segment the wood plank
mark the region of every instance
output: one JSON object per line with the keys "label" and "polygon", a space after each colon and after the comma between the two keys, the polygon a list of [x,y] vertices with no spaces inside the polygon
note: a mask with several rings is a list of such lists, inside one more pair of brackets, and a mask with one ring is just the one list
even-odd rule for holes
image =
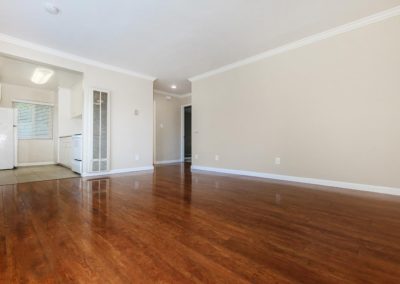
{"label": "wood plank", "polygon": [[400,197],[331,189],[322,187],[206,173],[191,173],[188,164],[168,166],[158,166],[154,173],[131,173],[104,178],[84,179],[77,178],[19,184],[14,186],[0,186],[0,283],[400,283]]}

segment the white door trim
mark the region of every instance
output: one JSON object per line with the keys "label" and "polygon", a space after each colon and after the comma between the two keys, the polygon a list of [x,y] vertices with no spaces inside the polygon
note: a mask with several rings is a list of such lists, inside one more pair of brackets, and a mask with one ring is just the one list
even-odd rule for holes
{"label": "white door trim", "polygon": [[[93,96],[95,91],[107,93],[107,168],[106,172],[110,171],[111,165],[111,128],[110,130],[111,122],[111,93],[109,90],[101,88],[91,88],[91,92],[89,96],[90,100],[89,109],[89,135],[88,139],[90,148],[89,146],[88,152],[89,156],[88,163],[89,161],[88,172],[90,173],[97,172],[92,170],[93,160],[93,100]],[[98,161],[101,162],[101,160]]]}
{"label": "white door trim", "polygon": [[157,162],[157,141],[157,134],[156,136],[157,130],[157,106],[156,102],[153,96],[153,164],[156,164]]}

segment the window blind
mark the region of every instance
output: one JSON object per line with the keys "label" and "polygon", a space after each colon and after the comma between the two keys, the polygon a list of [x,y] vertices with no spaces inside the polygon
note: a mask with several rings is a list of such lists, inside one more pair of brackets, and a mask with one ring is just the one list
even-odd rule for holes
{"label": "window blind", "polygon": [[18,111],[18,139],[22,140],[33,139],[53,139],[53,107],[48,105],[32,103],[20,102],[14,102],[14,106]]}

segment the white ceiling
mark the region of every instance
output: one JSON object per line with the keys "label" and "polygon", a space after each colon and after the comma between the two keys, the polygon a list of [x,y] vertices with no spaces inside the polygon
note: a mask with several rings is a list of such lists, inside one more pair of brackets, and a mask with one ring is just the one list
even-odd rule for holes
{"label": "white ceiling", "polygon": [[[19,85],[28,87],[44,89],[51,90],[55,90],[59,87],[70,88],[75,84],[82,80],[82,74],[80,73],[62,69],[33,62],[30,62],[8,57],[0,56],[0,83],[5,83]],[[54,74],[46,84],[40,85],[35,84],[31,82],[31,78],[34,72],[37,67],[43,67],[51,69],[54,71]]]}
{"label": "white ceiling", "polygon": [[[180,94],[191,92],[189,78],[296,40],[352,21],[395,6],[400,5],[400,0],[217,0],[204,0],[198,1],[178,0],[52,0],[61,10],[61,14],[54,16],[46,13],[43,8],[43,0],[0,0],[0,32],[49,47],[158,78],[154,88],[164,91]],[[178,87],[175,91],[169,87],[175,83]]]}

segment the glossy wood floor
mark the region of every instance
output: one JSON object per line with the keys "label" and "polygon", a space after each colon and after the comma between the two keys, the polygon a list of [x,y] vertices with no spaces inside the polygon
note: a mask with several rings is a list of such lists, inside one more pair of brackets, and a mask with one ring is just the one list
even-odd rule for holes
{"label": "glossy wood floor", "polygon": [[13,185],[0,187],[0,283],[400,283],[400,198],[382,195],[337,191],[303,185],[201,173],[190,174],[189,168],[178,165],[157,167],[155,173],[139,173],[86,181],[78,178]]}

